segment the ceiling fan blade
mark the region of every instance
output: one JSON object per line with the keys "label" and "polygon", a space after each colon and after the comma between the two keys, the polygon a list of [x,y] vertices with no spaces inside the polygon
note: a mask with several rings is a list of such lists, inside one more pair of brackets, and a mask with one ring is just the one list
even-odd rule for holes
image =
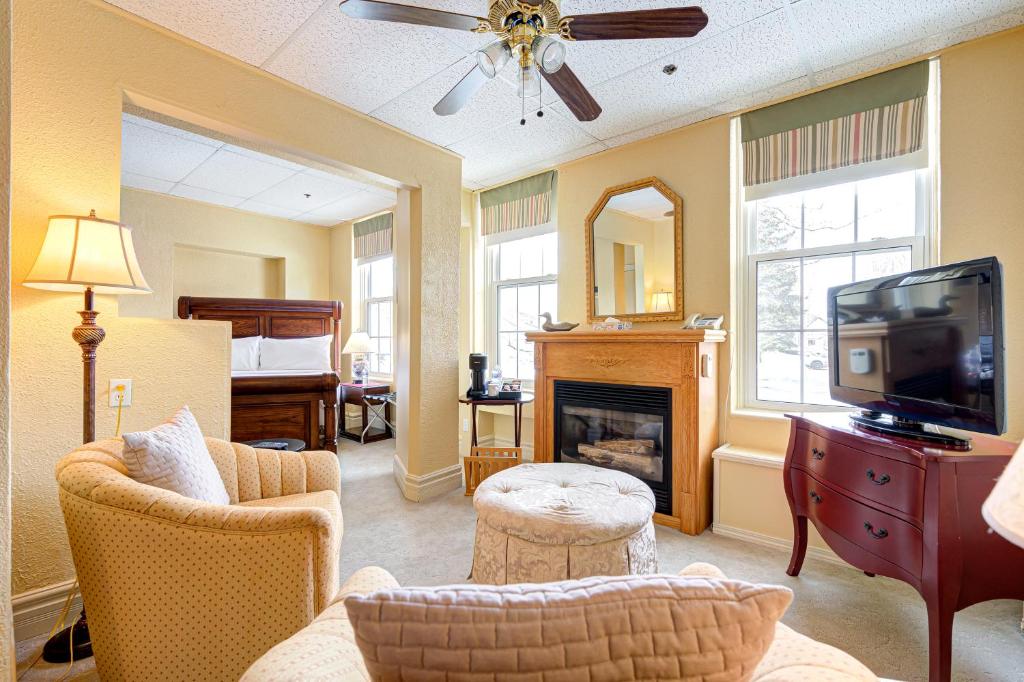
{"label": "ceiling fan blade", "polygon": [[556,92],[565,104],[580,121],[593,121],[601,114],[602,109],[568,65],[564,65],[554,73],[548,73],[540,68],[540,73]]}
{"label": "ceiling fan blade", "polygon": [[455,114],[465,106],[475,94],[489,79],[478,67],[474,66],[433,108],[434,112],[439,115],[444,116]]}
{"label": "ceiling fan blade", "polygon": [[378,0],[343,0],[340,5],[340,10],[348,16],[355,18],[420,25],[471,31],[486,23],[485,19],[421,7],[385,2]]}
{"label": "ceiling fan blade", "polygon": [[569,40],[645,39],[658,38],[679,38],[695,36],[708,24],[708,17],[699,6],[590,14],[564,17],[562,23],[567,25]]}

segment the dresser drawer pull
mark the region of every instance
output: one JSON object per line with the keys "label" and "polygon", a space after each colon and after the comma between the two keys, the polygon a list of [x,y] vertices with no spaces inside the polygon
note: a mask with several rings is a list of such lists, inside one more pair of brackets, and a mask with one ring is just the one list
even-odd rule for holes
{"label": "dresser drawer pull", "polygon": [[811,491],[809,494],[810,499],[816,504],[820,504],[823,500],[821,496],[814,491]]}
{"label": "dresser drawer pull", "polygon": [[876,478],[876,474],[873,470],[869,468],[866,472],[867,478],[873,483],[880,486],[886,484],[891,481],[891,477],[887,474],[883,474]]}
{"label": "dresser drawer pull", "polygon": [[888,537],[888,532],[885,528],[880,528],[876,531],[871,523],[867,522],[864,522],[864,528],[870,535],[876,539],[882,539]]}
{"label": "dresser drawer pull", "polygon": [[812,450],[812,455],[815,460],[821,460],[825,457],[826,452],[815,447]]}

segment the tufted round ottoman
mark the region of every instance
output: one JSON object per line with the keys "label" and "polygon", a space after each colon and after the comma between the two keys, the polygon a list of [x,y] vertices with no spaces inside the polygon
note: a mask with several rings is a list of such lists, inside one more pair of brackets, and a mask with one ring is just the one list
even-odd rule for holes
{"label": "tufted round ottoman", "polygon": [[603,575],[638,575],[658,572],[653,520],[655,498],[647,485],[631,475],[583,464],[567,463],[521,464],[490,476],[475,490],[474,501],[477,519],[472,576],[474,582],[484,584],[536,583]]}

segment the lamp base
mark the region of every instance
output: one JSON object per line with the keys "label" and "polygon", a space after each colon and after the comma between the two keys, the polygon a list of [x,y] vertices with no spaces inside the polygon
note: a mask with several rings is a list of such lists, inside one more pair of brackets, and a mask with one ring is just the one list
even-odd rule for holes
{"label": "lamp base", "polygon": [[92,646],[84,609],[75,623],[57,633],[46,642],[43,648],[42,656],[43,660],[49,663],[67,663],[73,660],[79,660],[93,656]]}

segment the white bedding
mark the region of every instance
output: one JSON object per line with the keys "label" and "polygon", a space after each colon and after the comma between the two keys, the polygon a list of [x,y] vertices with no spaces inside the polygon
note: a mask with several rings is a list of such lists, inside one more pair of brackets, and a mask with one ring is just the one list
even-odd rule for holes
{"label": "white bedding", "polygon": [[273,377],[296,376],[318,376],[326,373],[330,373],[331,370],[321,370],[318,369],[314,370],[233,370],[231,374],[232,378],[251,377]]}

